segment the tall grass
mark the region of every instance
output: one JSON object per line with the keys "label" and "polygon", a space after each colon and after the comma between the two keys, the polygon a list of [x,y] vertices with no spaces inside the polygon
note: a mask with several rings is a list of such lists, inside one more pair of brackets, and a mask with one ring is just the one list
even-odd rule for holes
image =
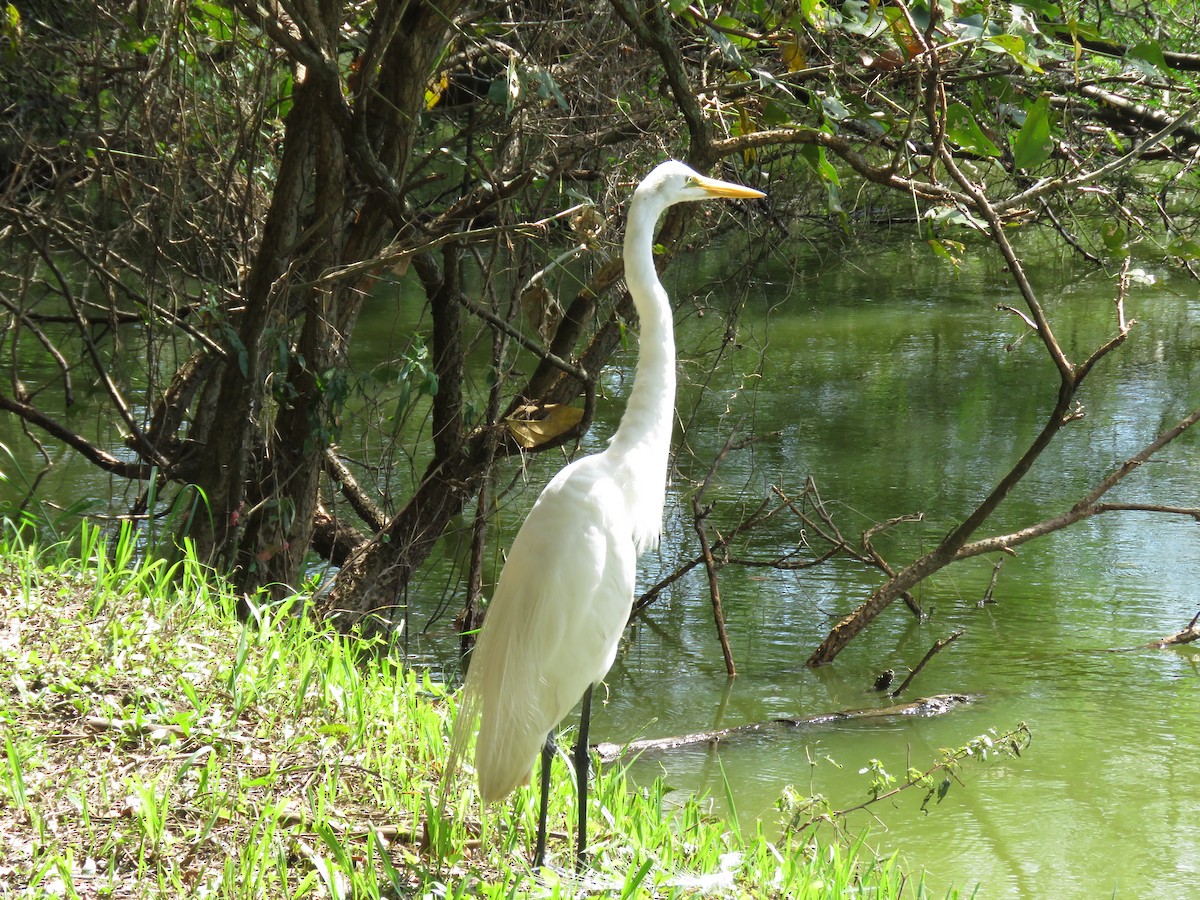
{"label": "tall grass", "polygon": [[[565,754],[556,759],[551,800],[552,864],[539,874],[528,868],[537,804],[530,790],[483,811],[469,776],[461,776],[443,821],[435,819],[437,788],[447,756],[447,724],[454,714],[453,694],[426,674],[379,655],[378,649],[323,630],[302,614],[303,598],[261,607],[249,622],[237,620],[238,598],[188,552],[175,563],[141,557],[136,533],[126,526],[111,536],[85,525],[72,541],[40,550],[11,530],[0,536],[0,672],[10,673],[0,692],[3,756],[0,760],[0,897],[179,898],[620,897],[923,897],[892,860],[873,861],[863,847],[768,842],[709,815],[700,801],[669,805],[662,784],[633,788],[619,765],[602,768],[596,775],[591,831],[592,865],[580,878],[570,872],[574,793]],[[428,851],[430,834],[443,852]]]}

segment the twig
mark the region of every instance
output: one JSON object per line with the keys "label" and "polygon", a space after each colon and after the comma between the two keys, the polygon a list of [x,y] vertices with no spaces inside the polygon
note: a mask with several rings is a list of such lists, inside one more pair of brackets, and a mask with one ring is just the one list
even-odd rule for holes
{"label": "twig", "polygon": [[1048,217],[1054,228],[1069,246],[1091,263],[1100,265],[1101,259],[1081,245],[1077,237],[1067,230],[1057,217],[1052,207],[1043,196],[1037,199],[1042,210]]}
{"label": "twig", "polygon": [[1035,200],[1047,194],[1061,192],[1096,183],[1147,155],[1152,148],[1166,139],[1169,135],[1189,122],[1193,121],[1200,106],[1194,105],[1122,156],[1096,169],[1067,178],[1043,178],[1030,188],[997,203],[994,208],[1001,212],[1011,209],[1029,206]]}
{"label": "twig", "polygon": [[251,740],[243,736],[216,732],[208,729],[191,728],[187,729],[172,723],[159,723],[126,719],[95,716],[86,716],[84,720],[85,725],[92,730],[101,731],[107,730],[129,732],[149,736],[157,734],[169,734],[180,739],[202,739],[209,743],[230,743],[249,745]]}
{"label": "twig", "polygon": [[1118,282],[1118,292],[1115,301],[1118,323],[1118,332],[1123,335],[1127,332],[1131,323],[1127,323],[1125,316],[1124,302],[1129,286],[1129,273],[1131,256],[1124,259]]}
{"label": "twig", "polygon": [[715,625],[721,646],[727,673],[731,677],[737,674],[725,622],[717,574],[719,567],[711,549],[705,520],[711,512],[712,506],[701,507],[702,499],[721,463],[732,450],[746,447],[756,439],[753,435],[737,440],[731,435],[715,457],[700,487],[692,496],[693,524],[698,537],[707,575]]}
{"label": "twig", "polygon": [[[874,548],[871,540],[874,535],[902,523],[923,521],[923,513],[917,513],[894,517],[876,524],[864,531],[862,535],[862,545],[866,554],[870,560],[890,578],[895,576],[895,571]],[[924,613],[920,605],[911,592],[906,590],[901,595],[906,605],[919,621],[924,619]]]}
{"label": "twig", "polygon": [[[983,736],[972,741],[966,746],[952,752],[943,750],[943,760],[920,773],[910,771],[909,777],[902,783],[888,791],[875,794],[868,800],[849,808],[829,811],[823,815],[815,816],[798,828],[800,810],[793,817],[786,830],[793,832],[801,831],[821,821],[835,822],[844,819],[854,812],[868,810],[870,806],[918,786],[927,787],[926,804],[937,794],[939,801],[949,787],[951,777],[958,781],[957,764],[968,757],[985,758],[987,748],[995,748],[1006,754],[1017,756],[1029,745],[1033,735],[1027,725],[1023,723],[1010,731],[992,738]],[[933,787],[930,778],[937,771],[943,771],[947,774],[940,787]]]}
{"label": "twig", "polygon": [[[31,331],[39,342],[54,359],[61,372],[64,390],[64,402],[67,407],[73,406],[75,401],[69,364],[57,347],[27,313],[6,298],[0,296],[0,304],[9,310],[13,317],[13,322],[19,322],[22,326]],[[14,385],[14,394],[19,393],[15,389],[19,381],[18,374],[15,368],[12,374]],[[29,399],[24,396],[19,399]]]}
{"label": "twig", "polygon": [[1008,312],[1022,319],[1022,320],[1031,331],[1037,331],[1037,324],[1024,312],[1012,306],[1003,304],[997,304],[996,309],[998,311]]}
{"label": "twig", "polygon": [[737,674],[725,623],[717,573],[718,566],[712,553],[704,521],[711,511],[711,506],[702,509],[697,496],[693,496],[692,503],[694,518],[694,525],[700,544],[708,581],[715,625],[721,646],[727,673],[730,677]]}
{"label": "twig", "polygon": [[989,584],[983,595],[976,605],[979,607],[996,602],[993,595],[997,583],[1000,570],[1006,558],[1001,556],[994,564]]}
{"label": "twig", "polygon": [[543,234],[551,224],[579,211],[585,204],[576,205],[536,221],[446,232],[418,245],[394,243],[370,258],[324,271],[313,284],[324,284],[366,274],[370,275],[387,268],[397,266],[421,253],[428,253],[452,242],[464,244],[484,242],[500,236],[514,236],[537,237]]}
{"label": "twig", "polygon": [[950,175],[971,200],[971,204],[988,223],[992,238],[1005,260],[1008,269],[1027,307],[1038,334],[1060,374],[1064,390],[1074,390],[1078,385],[1080,379],[1053,332],[1040,301],[1028,279],[1019,258],[1008,239],[1005,228],[996,208],[987,197],[983,188],[966,177],[947,148],[943,145],[940,149],[943,164]]}
{"label": "twig", "polygon": [[338,483],[340,491],[366,525],[375,533],[381,532],[387,527],[388,517],[367,494],[341,459],[335,446],[327,447],[324,456],[324,466],[328,475]]}
{"label": "twig", "polygon": [[586,387],[591,385],[591,379],[586,370],[561,358],[538,342],[530,338],[507,321],[490,310],[476,303],[464,294],[460,292],[457,297],[459,303],[474,315],[484,320],[529,351],[578,381]]}
{"label": "twig", "polygon": [[519,294],[523,295],[534,287],[546,277],[551,271],[564,265],[568,262],[589,249],[588,243],[580,243],[563,252],[541,269],[532,275],[520,289]]}
{"label": "twig", "polygon": [[85,438],[43,413],[36,407],[19,399],[0,394],[0,410],[11,412],[27,422],[36,426],[76,450],[85,458],[103,470],[133,480],[150,479],[153,469],[149,463],[124,461],[94,445]]}
{"label": "twig", "polygon": [[108,394],[110,399],[129,431],[132,444],[142,458],[161,469],[169,469],[169,461],[164,458],[144,434],[127,402],[109,372],[110,367],[102,358],[92,336],[91,328],[81,310],[75,294],[66,278],[54,260],[47,246],[31,234],[34,239],[37,252],[59,285],[61,293],[76,321],[80,336],[91,360],[97,376]]}
{"label": "twig", "polygon": [[936,642],[927,652],[924,657],[905,679],[897,689],[890,694],[893,698],[898,697],[909,685],[917,675],[932,658],[936,654],[963,634],[964,630],[960,629],[949,636]]}

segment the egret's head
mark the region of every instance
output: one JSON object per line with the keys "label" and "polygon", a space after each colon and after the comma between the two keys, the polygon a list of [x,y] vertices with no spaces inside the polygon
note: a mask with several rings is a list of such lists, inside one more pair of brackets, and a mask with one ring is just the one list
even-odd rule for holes
{"label": "egret's head", "polygon": [[760,198],[766,194],[755,189],[703,176],[680,161],[670,160],[661,164],[648,174],[635,191],[635,196],[652,197],[663,209],[676,203],[719,198]]}

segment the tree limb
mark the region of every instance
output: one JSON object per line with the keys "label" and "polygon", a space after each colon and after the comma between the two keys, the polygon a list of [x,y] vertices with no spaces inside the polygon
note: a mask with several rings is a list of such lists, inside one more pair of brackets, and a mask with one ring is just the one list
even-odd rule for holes
{"label": "tree limb", "polygon": [[948,636],[935,642],[926,653],[922,659],[903,681],[900,686],[890,693],[894,699],[903,693],[928,662],[939,652],[962,635],[965,631],[960,629]]}
{"label": "tree limb", "polygon": [[88,461],[107,472],[134,480],[145,480],[150,478],[155,468],[148,463],[126,462],[94,445],[77,433],[44,414],[31,404],[0,394],[0,408],[13,413],[25,421],[36,426],[76,450]]}

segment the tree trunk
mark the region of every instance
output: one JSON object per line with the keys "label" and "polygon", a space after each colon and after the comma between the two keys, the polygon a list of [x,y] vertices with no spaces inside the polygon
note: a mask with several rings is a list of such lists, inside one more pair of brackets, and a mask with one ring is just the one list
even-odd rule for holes
{"label": "tree trunk", "polygon": [[[226,342],[229,358],[206,384],[190,437],[204,448],[194,477],[207,503],[207,515],[195,516],[189,536],[195,541],[199,556],[222,570],[234,570],[239,583],[245,578],[245,555],[237,550],[256,537],[246,533],[247,506],[254,507],[262,493],[246,494],[250,485],[261,486],[266,383],[263,369],[263,334],[279,301],[277,284],[292,262],[311,166],[314,121],[319,115],[319,95],[309,84],[296,85],[293,107],[287,116],[285,150],[258,252],[244,288],[242,310],[227,321]],[[252,587],[253,577],[243,587]]]}
{"label": "tree trunk", "polygon": [[[306,67],[304,80],[297,82],[285,127],[284,154],[260,246],[245,285],[242,311],[230,320],[229,360],[205,389],[194,431],[206,447],[195,479],[207,499],[210,515],[197,517],[191,535],[203,557],[231,572],[244,591],[266,586],[280,596],[293,588],[299,579],[316,518],[324,453],[336,433],[343,394],[347,344],[363,299],[359,286],[320,280],[330,269],[371,258],[406,223],[400,219],[399,195],[417,131],[412,125],[423,111],[429,72],[444,49],[457,2],[412,4],[379,3],[374,41],[378,70],[359,74],[374,81],[347,104],[341,83],[320,65]],[[326,59],[335,59],[340,6],[325,2],[320,23],[303,23],[326,48]],[[365,180],[375,188],[351,194],[350,186]],[[460,430],[451,430],[443,440],[456,440]],[[395,17],[394,30],[383,27]]]}
{"label": "tree trunk", "polygon": [[463,351],[458,247],[446,246],[441,270],[430,257],[422,255],[413,261],[429,295],[433,319],[433,368],[438,386],[433,405],[433,457],[416,492],[377,540],[367,545],[341,571],[331,591],[315,607],[319,616],[332,618],[338,628],[344,631],[361,624],[367,632],[387,627],[415,569],[425,560],[439,536],[475,493],[487,468],[480,451],[483,445],[479,435],[465,441],[462,414]]}

